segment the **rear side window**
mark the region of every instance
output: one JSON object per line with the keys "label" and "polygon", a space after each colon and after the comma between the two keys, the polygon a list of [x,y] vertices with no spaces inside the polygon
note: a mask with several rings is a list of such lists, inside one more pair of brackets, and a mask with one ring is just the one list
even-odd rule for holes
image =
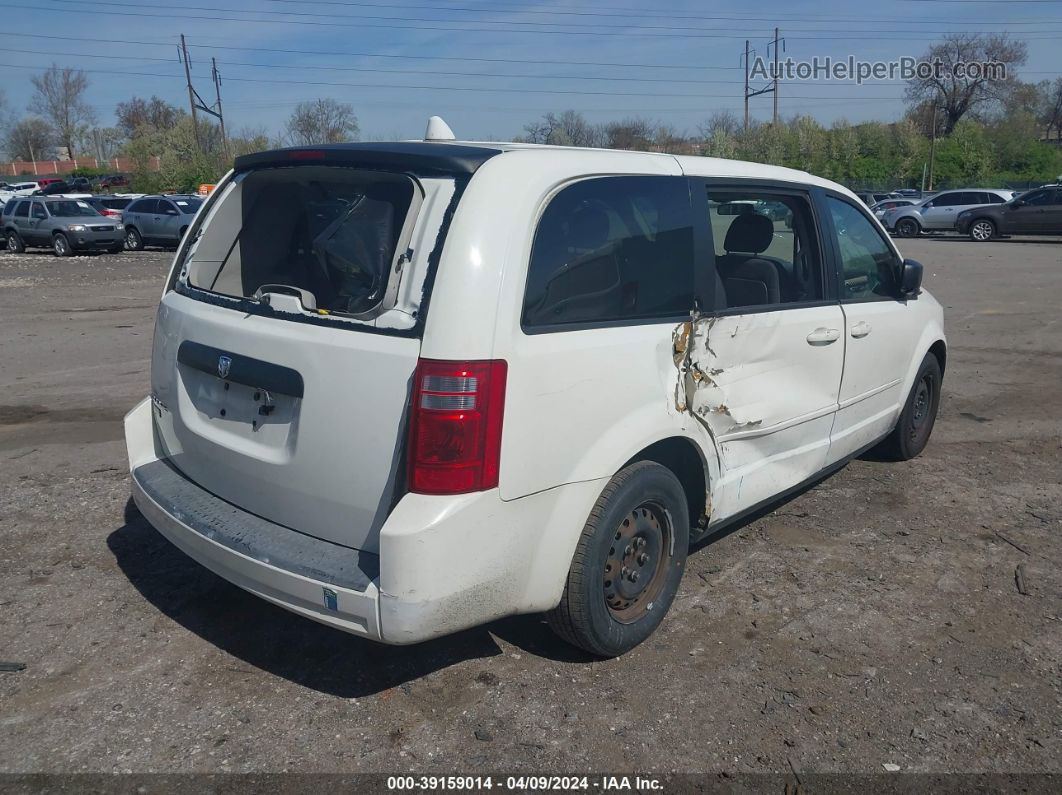
{"label": "rear side window", "polygon": [[686,315],[693,307],[693,231],[688,183],[684,179],[667,177],[607,177],[582,180],[558,192],[546,207],[535,233],[521,319],[525,327],[646,320]]}
{"label": "rear side window", "polygon": [[399,260],[406,251],[421,194],[418,185],[407,175],[325,166],[302,166],[256,170],[239,177],[215,205],[186,261],[188,283],[195,287],[235,297],[253,297],[265,286],[279,286],[304,292],[304,307],[361,317],[393,305]]}
{"label": "rear side window", "polygon": [[15,211],[14,215],[18,217],[28,217],[29,213],[29,201],[21,201],[18,205]]}

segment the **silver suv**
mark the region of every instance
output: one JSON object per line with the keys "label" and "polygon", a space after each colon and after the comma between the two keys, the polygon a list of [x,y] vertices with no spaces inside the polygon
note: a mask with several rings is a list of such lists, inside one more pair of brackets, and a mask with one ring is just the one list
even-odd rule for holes
{"label": "silver suv", "polygon": [[934,195],[907,207],[898,207],[888,211],[881,217],[882,224],[888,229],[901,237],[914,237],[923,232],[934,231],[953,231],[959,213],[972,207],[1003,203],[1010,200],[1015,194],[1014,190],[978,189],[976,190],[949,190]]}
{"label": "silver suv", "polygon": [[28,247],[50,247],[58,257],[68,256],[77,251],[92,250],[118,253],[123,250],[123,228],[122,223],[102,215],[85,200],[57,197],[35,197],[11,200],[3,208],[2,221],[7,251],[21,253]]}
{"label": "silver suv", "polygon": [[176,247],[180,241],[202,203],[202,197],[190,195],[166,195],[164,196],[146,196],[136,200],[123,210],[123,221],[125,225],[125,245],[129,250],[138,251],[149,245]]}

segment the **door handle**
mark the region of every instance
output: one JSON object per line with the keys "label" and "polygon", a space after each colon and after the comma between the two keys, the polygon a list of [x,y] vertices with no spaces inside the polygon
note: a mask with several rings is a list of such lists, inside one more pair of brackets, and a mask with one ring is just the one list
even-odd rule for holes
{"label": "door handle", "polygon": [[862,338],[868,336],[872,329],[870,324],[865,321],[860,321],[852,326],[850,331],[852,338]]}
{"label": "door handle", "polygon": [[825,345],[833,343],[840,338],[840,331],[837,329],[819,327],[807,335],[807,342],[812,345]]}

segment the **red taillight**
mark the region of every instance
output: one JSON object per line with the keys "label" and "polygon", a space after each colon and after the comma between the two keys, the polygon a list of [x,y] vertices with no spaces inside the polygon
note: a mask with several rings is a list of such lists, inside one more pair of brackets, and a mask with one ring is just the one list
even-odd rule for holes
{"label": "red taillight", "polygon": [[507,368],[505,360],[451,361],[420,359],[414,377],[408,454],[410,491],[428,494],[456,494],[490,489],[498,485],[502,426]]}

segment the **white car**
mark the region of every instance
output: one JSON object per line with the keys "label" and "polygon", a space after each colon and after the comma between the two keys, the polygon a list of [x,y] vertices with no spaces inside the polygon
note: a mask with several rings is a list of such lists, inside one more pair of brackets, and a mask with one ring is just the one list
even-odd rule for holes
{"label": "white car", "polygon": [[[386,644],[414,643],[513,614],[545,612],[561,636],[596,655],[620,655],[651,635],[673,602],[691,542],[770,504],[874,446],[899,460],[920,454],[934,425],[946,355],[941,306],[920,287],[922,266],[902,257],[863,203],[844,187],[796,170],[720,159],[560,147],[436,141],[342,144],[243,155],[205,203],[181,243],[157,313],[149,396],[127,415],[125,425],[134,500],[148,521],[189,556],[238,586],[304,616]],[[772,212],[732,212],[751,201]]]}

